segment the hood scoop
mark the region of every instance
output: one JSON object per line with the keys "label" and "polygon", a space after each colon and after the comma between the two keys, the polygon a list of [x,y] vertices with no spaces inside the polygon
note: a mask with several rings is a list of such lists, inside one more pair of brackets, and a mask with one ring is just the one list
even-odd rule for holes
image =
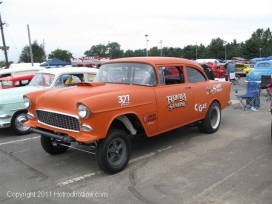
{"label": "hood scoop", "polygon": [[90,87],[102,86],[106,84],[102,82],[80,82],[76,84],[78,87],[85,87],[83,86]]}

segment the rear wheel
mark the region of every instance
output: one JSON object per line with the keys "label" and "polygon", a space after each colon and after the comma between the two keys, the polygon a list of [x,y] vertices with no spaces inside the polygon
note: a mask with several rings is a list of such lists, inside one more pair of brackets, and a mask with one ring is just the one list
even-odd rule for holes
{"label": "rear wheel", "polygon": [[11,122],[11,127],[12,131],[19,135],[23,135],[31,133],[30,132],[30,127],[24,126],[23,124],[28,120],[27,117],[27,113],[25,112],[18,112],[14,114],[12,119]]}
{"label": "rear wheel", "polygon": [[71,143],[65,143],[65,145],[68,145],[66,146],[65,146],[58,144],[56,140],[52,138],[41,135],[41,144],[44,150],[48,153],[54,155],[60,154],[66,152],[69,147],[66,147],[71,145],[69,144]]}
{"label": "rear wheel", "polygon": [[205,118],[202,122],[198,127],[201,132],[208,133],[210,134],[215,132],[219,129],[221,118],[221,111],[219,103],[214,101],[210,106],[207,113]]}
{"label": "rear wheel", "polygon": [[131,148],[131,144],[130,139],[127,134],[123,131],[118,129],[112,129],[114,130],[110,130],[106,138],[103,139],[98,142],[97,151],[97,162],[99,167],[105,172],[109,174],[114,174],[119,172],[126,168],[127,165],[130,158]]}

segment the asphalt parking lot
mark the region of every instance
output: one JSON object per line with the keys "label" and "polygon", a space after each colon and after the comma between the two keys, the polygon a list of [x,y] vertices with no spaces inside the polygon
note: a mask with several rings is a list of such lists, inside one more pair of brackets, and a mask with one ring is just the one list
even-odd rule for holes
{"label": "asphalt parking lot", "polygon": [[[132,147],[132,155],[127,168],[123,171],[115,175],[107,175],[98,168],[94,155],[72,149],[61,155],[53,156],[48,154],[41,148],[39,135],[33,134],[22,136],[16,136],[5,129],[0,129],[0,183],[1,187],[0,194],[0,203],[108,203],[144,203],[151,204],[155,203],[216,204],[253,204],[258,203],[271,204],[272,198],[272,172],[271,116],[269,112],[270,101],[266,101],[266,97],[261,96],[261,105],[256,112],[249,110],[244,111],[240,108],[234,108],[238,101],[233,90],[231,96],[233,105],[222,111],[221,125],[218,132],[211,134],[200,133],[196,127],[183,127],[155,137],[133,142]],[[245,78],[241,78],[240,85],[232,85],[232,89],[246,88]]]}

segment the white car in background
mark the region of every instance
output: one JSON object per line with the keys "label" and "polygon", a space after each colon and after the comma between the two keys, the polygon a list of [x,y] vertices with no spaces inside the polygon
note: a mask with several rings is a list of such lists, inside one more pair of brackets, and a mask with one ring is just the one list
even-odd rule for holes
{"label": "white car in background", "polygon": [[36,73],[32,80],[27,86],[9,89],[4,89],[0,90],[0,128],[10,128],[17,134],[21,135],[29,133],[29,128],[22,125],[27,119],[27,110],[25,107],[23,99],[23,95],[30,92],[46,89],[53,88],[66,87],[76,85],[77,82],[91,82],[98,71],[99,70],[94,68],[72,67],[68,68],[58,68],[44,69]]}

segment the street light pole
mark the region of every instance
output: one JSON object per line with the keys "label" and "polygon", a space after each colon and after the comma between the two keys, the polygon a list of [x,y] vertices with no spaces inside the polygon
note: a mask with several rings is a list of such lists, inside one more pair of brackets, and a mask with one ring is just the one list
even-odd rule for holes
{"label": "street light pole", "polygon": [[148,57],[148,49],[147,45],[148,39],[147,40],[148,36],[149,35],[145,35],[146,39],[146,57]]}
{"label": "street light pole", "polygon": [[196,61],[197,59],[197,42],[196,44]]}
{"label": "street light pole", "polygon": [[162,45],[163,41],[161,40],[160,39],[161,49],[161,58],[162,56]]}
{"label": "street light pole", "polygon": [[259,48],[260,56],[261,59],[261,49],[263,48]]}

